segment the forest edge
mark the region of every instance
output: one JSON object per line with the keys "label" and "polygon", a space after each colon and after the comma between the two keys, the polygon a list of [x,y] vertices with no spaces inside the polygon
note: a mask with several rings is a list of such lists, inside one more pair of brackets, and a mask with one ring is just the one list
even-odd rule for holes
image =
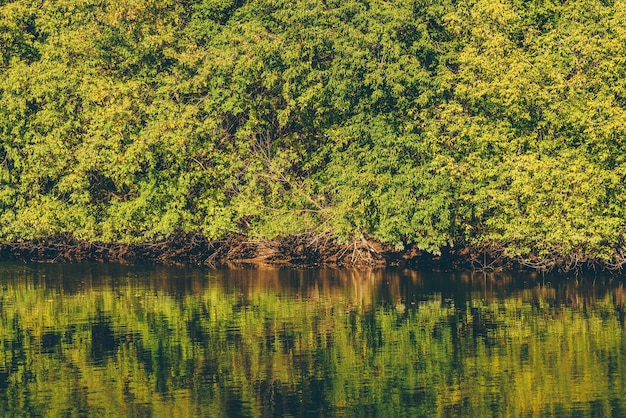
{"label": "forest edge", "polygon": [[222,240],[210,240],[201,234],[177,233],[159,241],[142,243],[118,243],[92,242],[75,239],[69,234],[62,234],[40,239],[18,242],[0,243],[0,261],[47,262],[90,262],[132,264],[151,263],[167,265],[187,265],[217,267],[232,265],[243,265],[256,266],[265,265],[303,267],[330,266],[337,267],[403,267],[439,271],[524,271],[570,273],[601,271],[621,272],[626,260],[619,260],[614,263],[583,257],[576,253],[544,257],[516,258],[504,256],[502,248],[481,248],[469,246],[443,247],[440,255],[421,250],[414,245],[401,250],[372,238],[362,236],[342,243],[330,236],[313,233],[294,235],[272,239],[252,240],[242,234]]}

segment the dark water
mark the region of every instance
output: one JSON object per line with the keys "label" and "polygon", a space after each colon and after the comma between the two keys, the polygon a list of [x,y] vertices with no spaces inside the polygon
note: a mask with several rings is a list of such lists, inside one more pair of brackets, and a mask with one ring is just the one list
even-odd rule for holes
{"label": "dark water", "polygon": [[567,278],[558,280],[541,277],[425,274],[408,271],[367,271],[266,269],[217,271],[92,265],[28,265],[0,264],[0,416],[132,416],[179,417],[295,416],[626,416],[626,335],[623,322],[626,293],[620,279]]}

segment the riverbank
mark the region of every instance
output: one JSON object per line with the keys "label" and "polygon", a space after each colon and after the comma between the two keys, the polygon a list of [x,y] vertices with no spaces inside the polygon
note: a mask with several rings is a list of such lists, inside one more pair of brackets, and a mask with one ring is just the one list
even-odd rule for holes
{"label": "riverbank", "polygon": [[[38,2],[15,0],[0,3],[2,30],[0,76],[0,238],[20,241],[1,246],[5,258],[29,260],[214,264],[236,262],[311,265],[406,265],[420,268],[554,271],[619,270],[626,262],[626,175],[626,71],[626,36],[623,4],[608,2],[497,2],[426,2],[418,7],[412,2],[273,2],[148,2],[141,0],[111,2]],[[196,232],[219,242],[184,234],[153,243],[178,231]],[[89,242],[66,237],[38,239],[66,233]],[[141,240],[151,243],[126,245]],[[332,231],[321,235],[309,231]]]}
{"label": "riverbank", "polygon": [[93,262],[130,264],[151,263],[171,265],[221,266],[231,264],[310,266],[381,267],[396,266],[441,271],[475,270],[482,271],[550,271],[554,272],[611,271],[621,271],[624,264],[623,260],[611,263],[582,256],[578,254],[554,255],[547,257],[512,258],[504,256],[499,248],[475,248],[471,247],[443,248],[441,254],[436,255],[420,250],[414,246],[401,250],[375,240],[361,237],[342,244],[330,236],[315,234],[302,234],[268,240],[252,240],[242,235],[223,240],[209,240],[200,234],[186,234],[180,233],[152,243],[109,243],[78,240],[69,235],[58,235],[43,239],[0,244],[0,259],[30,262]]}

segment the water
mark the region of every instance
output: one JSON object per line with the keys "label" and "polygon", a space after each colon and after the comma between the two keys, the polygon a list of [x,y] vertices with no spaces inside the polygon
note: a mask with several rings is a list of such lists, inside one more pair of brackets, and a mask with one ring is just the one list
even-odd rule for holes
{"label": "water", "polygon": [[626,292],[620,279],[577,277],[559,279],[525,276],[420,273],[411,271],[252,269],[211,270],[93,265],[0,264],[0,416],[21,416],[256,417],[271,416],[626,416],[626,334],[623,327]]}

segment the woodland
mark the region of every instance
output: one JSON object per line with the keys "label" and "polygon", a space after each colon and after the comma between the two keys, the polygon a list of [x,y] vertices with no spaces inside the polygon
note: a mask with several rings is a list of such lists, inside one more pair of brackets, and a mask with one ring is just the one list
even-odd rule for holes
{"label": "woodland", "polygon": [[621,269],[626,261],[626,2],[621,0],[253,0],[0,0],[0,257],[78,258],[123,259],[126,252],[176,259],[191,254],[199,264],[221,259],[260,259],[280,261],[280,254],[292,254],[288,260],[353,264],[456,257],[483,269],[513,266],[542,270]]}

